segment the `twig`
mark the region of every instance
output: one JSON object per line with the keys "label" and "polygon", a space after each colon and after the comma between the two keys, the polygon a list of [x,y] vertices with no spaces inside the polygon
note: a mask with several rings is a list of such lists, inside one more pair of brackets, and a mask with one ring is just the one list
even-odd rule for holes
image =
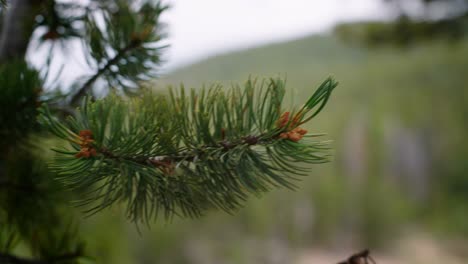
{"label": "twig", "polygon": [[261,144],[266,142],[269,140],[263,140],[258,136],[248,135],[250,136],[242,137],[240,141],[235,142],[224,140],[216,144],[211,146],[205,145],[196,150],[189,151],[183,152],[173,155],[163,155],[152,157],[144,157],[146,156],[138,157],[120,156],[116,155],[106,148],[100,147],[102,148],[97,151],[109,159],[122,160],[126,160],[131,161],[138,164],[145,165],[152,165],[156,167],[165,167],[170,164],[174,162],[187,161],[194,161],[196,157],[203,154],[207,149],[214,148],[221,148],[226,151],[241,145],[249,146]]}
{"label": "twig", "polygon": [[140,46],[141,45],[141,41],[137,40],[132,40],[129,44],[117,52],[117,53],[112,59],[108,60],[106,64],[101,68],[90,78],[85,82],[75,95],[73,95],[70,101],[70,105],[74,106],[78,104],[80,99],[88,92],[94,82],[102,75],[107,71],[108,71],[111,66],[115,64],[128,52]]}
{"label": "twig", "polygon": [[338,263],[339,264],[376,264],[376,263],[372,257],[370,255],[370,251],[367,249],[355,254],[354,254],[351,256],[346,260]]}

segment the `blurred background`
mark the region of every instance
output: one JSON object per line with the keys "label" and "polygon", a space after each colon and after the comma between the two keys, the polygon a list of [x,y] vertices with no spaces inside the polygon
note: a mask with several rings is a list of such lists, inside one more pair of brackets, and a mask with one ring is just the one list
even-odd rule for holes
{"label": "blurred background", "polygon": [[[302,180],[297,191],[280,190],[249,200],[245,208],[234,215],[213,212],[198,220],[174,220],[170,223],[157,222],[148,229],[127,223],[118,210],[105,212],[83,220],[84,236],[99,263],[286,263],[335,263],[364,248],[370,248],[378,263],[468,263],[468,38],[468,2],[463,0],[315,0],[249,0],[198,0],[166,0],[172,6],[165,16],[169,35],[166,62],[161,70],[161,78],[153,82],[157,90],[169,84],[196,87],[213,82],[230,83],[243,82],[250,76],[284,76],[288,83],[288,103],[300,105],[327,76],[334,76],[340,83],[325,111],[307,129],[313,132],[325,132],[333,142],[334,162],[310,168],[310,175]],[[72,77],[85,69],[70,63],[63,75]],[[31,54],[31,61],[41,61],[38,54]]]}

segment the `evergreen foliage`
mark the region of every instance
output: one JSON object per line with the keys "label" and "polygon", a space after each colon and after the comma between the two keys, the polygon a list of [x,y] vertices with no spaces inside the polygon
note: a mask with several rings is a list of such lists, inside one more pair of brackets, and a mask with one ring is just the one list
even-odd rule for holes
{"label": "evergreen foliage", "polygon": [[283,110],[282,102],[285,91],[285,82],[279,79],[272,79],[262,81],[250,80],[241,88],[237,86],[225,91],[219,84],[197,91],[193,89],[188,92],[182,87],[178,90],[172,89],[169,97],[147,93],[140,97],[127,100],[114,96],[94,102],[87,100],[78,111],[76,118],[69,118],[67,124],[55,119],[46,108],[41,120],[54,134],[70,143],[72,148],[56,149],[58,155],[52,165],[67,186],[87,192],[88,198],[80,202],[84,204],[95,204],[89,211],[94,212],[121,201],[127,203],[127,216],[134,221],[142,220],[148,222],[160,212],[166,217],[174,215],[197,217],[206,209],[214,207],[230,212],[239,207],[249,194],[258,194],[269,190],[274,186],[294,187],[291,175],[303,175],[308,169],[303,163],[320,163],[328,160],[322,151],[327,148],[324,142],[314,140],[315,134],[304,135],[307,131],[298,127],[320,113],[336,84],[331,78],[324,82],[310,99],[297,112]]}
{"label": "evergreen foliage", "polygon": [[[167,219],[177,216],[196,217],[213,208],[231,213],[242,205],[249,195],[258,195],[277,187],[294,188],[294,176],[305,174],[309,165],[328,161],[326,142],[319,141],[300,126],[315,117],[324,107],[337,83],[328,78],[302,107],[288,110],[282,105],[286,81],[279,79],[249,80],[243,85],[225,89],[220,84],[197,90],[171,89],[166,96],[141,89],[143,82],[157,76],[157,67],[161,62],[163,26],[158,19],[167,8],[158,1],[89,1],[88,6],[70,1],[1,1],[2,31],[7,32],[18,26],[28,29],[13,36],[0,34],[0,124],[0,263],[79,263],[86,256],[83,243],[78,231],[78,221],[69,201],[75,201],[91,214],[116,204],[125,204],[128,218],[133,222],[149,224],[161,214]],[[59,80],[61,75],[51,76],[50,66],[54,58],[55,42],[67,46],[73,39],[80,39],[87,62],[94,74],[80,78],[62,95],[53,80]],[[40,42],[53,44],[43,69],[34,69],[26,62],[24,46],[31,46],[37,36]],[[55,149],[53,159],[46,149],[58,138],[69,145]],[[34,25],[30,30],[19,17],[33,18]],[[27,250],[19,251],[30,258],[16,256],[19,247]],[[99,96],[109,95],[103,99],[95,100],[99,90]],[[56,135],[52,141],[46,129]],[[7,55],[4,43],[11,49]]]}
{"label": "evergreen foliage", "polygon": [[157,44],[163,38],[162,29],[159,20],[161,13],[168,8],[159,2],[145,1],[138,6],[128,1],[121,1],[116,5],[108,4],[98,9],[98,13],[91,11],[87,12],[84,22],[86,26],[83,31],[83,45],[88,51],[86,59],[90,67],[95,70],[95,74],[87,78],[85,82],[79,88],[77,92],[71,99],[72,103],[76,104],[81,97],[88,91],[97,80],[101,79],[105,81],[107,89],[117,89],[121,92],[128,93],[137,88],[138,82],[156,77],[156,70],[161,61],[161,50],[166,46]]}
{"label": "evergreen foliage", "polygon": [[[83,76],[75,81],[66,101],[72,105],[78,105],[82,97],[99,87],[101,93],[115,90],[122,94],[136,92],[139,86],[138,82],[147,80],[157,77],[157,69],[161,62],[161,52],[167,45],[160,44],[161,40],[165,37],[164,26],[160,21],[160,16],[169,7],[158,1],[147,0],[134,2],[125,0],[111,1],[98,1],[92,0],[88,5],[72,2],[64,2],[51,0],[41,2],[34,27],[36,31],[40,31],[39,44],[51,43],[48,64],[53,60],[54,50],[58,43],[66,47],[71,40],[80,39],[83,52],[83,56],[94,74]],[[57,99],[63,102],[63,97]]]}
{"label": "evergreen foliage", "polygon": [[27,244],[33,257],[46,261],[77,259],[83,256],[83,245],[78,235],[76,222],[72,219],[67,201],[70,197],[64,192],[62,184],[55,180],[56,175],[48,169],[43,153],[44,147],[37,143],[45,138],[39,133],[42,128],[37,121],[38,109],[44,99],[41,95],[43,82],[39,73],[20,60],[15,60],[7,64],[0,64],[0,81],[2,92],[0,99],[0,147],[3,151],[0,155],[0,263],[30,263],[28,259],[19,258],[12,255],[6,255],[5,252],[13,252],[20,243]]}
{"label": "evergreen foliage", "polygon": [[36,120],[37,108],[39,101],[39,97],[42,87],[42,82],[38,72],[27,66],[24,62],[18,61],[14,61],[6,65],[0,63],[0,83],[2,87],[2,94],[0,97],[0,124],[3,124],[0,128],[0,136],[2,139],[0,142],[0,146],[3,150],[6,146],[1,143],[6,143],[10,144],[23,138],[34,129],[37,124]]}
{"label": "evergreen foliage", "polygon": [[386,11],[391,11],[399,18],[390,22],[363,22],[352,24],[343,24],[336,27],[335,31],[344,41],[363,43],[372,47],[390,44],[402,47],[410,46],[415,43],[429,40],[440,39],[452,41],[452,42],[462,40],[468,33],[468,0],[416,0],[412,1],[400,0],[386,0]]}

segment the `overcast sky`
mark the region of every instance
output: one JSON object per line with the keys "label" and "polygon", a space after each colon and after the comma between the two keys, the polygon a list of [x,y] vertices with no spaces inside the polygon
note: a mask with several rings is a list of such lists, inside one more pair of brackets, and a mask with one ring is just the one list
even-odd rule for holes
{"label": "overcast sky", "polygon": [[273,42],[296,38],[314,33],[327,31],[338,22],[368,19],[381,19],[384,15],[380,0],[229,0],[166,0],[172,7],[162,19],[168,23],[170,48],[166,68],[170,69],[199,59],[207,56],[232,50]]}

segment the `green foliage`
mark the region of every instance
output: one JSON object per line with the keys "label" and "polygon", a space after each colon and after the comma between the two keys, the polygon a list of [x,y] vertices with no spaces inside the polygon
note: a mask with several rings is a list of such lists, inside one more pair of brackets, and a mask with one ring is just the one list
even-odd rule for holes
{"label": "green foliage", "polygon": [[[94,213],[116,204],[125,204],[126,217],[135,222],[147,223],[162,214],[167,220],[175,216],[196,217],[213,208],[231,212],[243,205],[249,195],[259,195],[276,187],[294,188],[294,176],[308,174],[308,164],[328,162],[328,146],[300,126],[314,118],[321,112],[337,83],[330,79],[324,82],[302,107],[288,111],[283,104],[285,81],[277,79],[260,81],[250,80],[243,85],[224,90],[220,84],[198,90],[172,89],[168,95],[156,95],[150,92],[131,98],[118,96],[132,95],[142,87],[141,82],[155,78],[164,46],[160,44],[164,36],[164,26],[160,21],[160,15],[168,8],[159,1],[91,0],[84,5],[78,1],[40,1],[11,2],[12,8],[1,6],[2,17],[15,18],[17,12],[31,12],[20,16],[30,18],[21,43],[21,48],[12,52],[20,61],[12,61],[7,55],[0,66],[0,111],[0,260],[16,263],[78,263],[84,259],[84,245],[78,233],[78,221],[68,203],[71,199],[86,207],[87,212]],[[60,79],[61,69],[55,74],[53,67],[57,43],[65,49],[75,39],[81,39],[85,59],[93,72],[76,80],[63,94],[56,86]],[[46,61],[39,71],[31,69],[23,58],[26,48],[31,49],[36,40],[50,48]],[[47,166],[50,156],[44,146],[50,144],[48,136],[42,130],[46,127],[71,146],[59,148],[53,161]],[[113,95],[95,102],[91,95],[106,95],[110,90]],[[11,41],[6,34],[1,34],[3,43]],[[16,252],[27,255],[32,259],[15,256]],[[81,107],[74,110],[88,94]],[[43,112],[38,122],[38,109]],[[73,115],[64,122],[63,116]],[[8,29],[11,21],[3,25]]]}
{"label": "green foliage", "polygon": [[40,40],[41,42],[50,41],[54,41],[58,40],[63,41],[82,36],[82,31],[80,26],[78,26],[83,19],[83,12],[80,12],[79,8],[80,6],[73,3],[60,3],[50,0],[48,0],[43,3],[41,16],[37,19],[36,18],[37,23],[35,26],[45,29],[45,33],[41,34]]}
{"label": "green foliage", "polygon": [[98,12],[88,12],[84,20],[85,25],[83,43],[88,52],[85,57],[90,67],[95,70],[95,74],[86,79],[85,83],[78,87],[82,90],[89,90],[94,83],[99,80],[105,81],[107,89],[116,89],[121,92],[128,93],[138,88],[138,82],[156,77],[156,70],[161,61],[161,51],[165,46],[158,44],[163,38],[160,16],[167,8],[158,1],[143,1],[137,4],[121,0],[102,5]]}
{"label": "green foliage", "polygon": [[387,0],[387,5],[383,7],[390,9],[400,17],[391,21],[381,22],[363,22],[339,25],[334,29],[335,33],[344,40],[353,43],[359,43],[374,47],[386,45],[394,45],[400,47],[406,47],[426,41],[435,40],[448,40],[452,42],[462,40],[468,33],[468,1],[464,0],[414,0],[410,5],[407,0]]}
{"label": "green foliage", "polygon": [[2,231],[0,234],[0,252],[9,252],[11,251],[18,245],[20,240],[15,229],[13,225],[11,225],[6,221],[7,217],[4,215],[5,213],[4,211],[0,211],[0,226],[2,227]]}
{"label": "green foliage", "polygon": [[22,144],[17,145],[10,153],[2,165],[4,171],[0,183],[0,227],[2,231],[0,237],[0,252],[12,252],[19,244],[25,245],[31,249],[31,254],[40,259],[51,260],[68,256],[72,259],[82,257],[84,245],[76,231],[78,226],[76,221],[72,218],[67,201],[70,195],[63,191],[63,186],[55,179],[52,172],[48,170],[44,158],[44,154],[33,140],[39,140],[39,137],[35,136]]}
{"label": "green foliage", "polygon": [[375,47],[387,45],[393,45],[401,47],[407,47],[415,43],[429,40],[442,39],[452,41],[458,41],[468,34],[468,14],[460,17],[434,21],[419,21],[410,19],[407,17],[402,17],[395,21],[389,22],[365,22],[350,24],[344,24],[337,26],[334,30],[337,35],[345,41],[352,43],[362,43],[371,47]]}
{"label": "green foliage", "polygon": [[[49,0],[40,4],[34,27],[36,31],[40,31],[39,44],[51,43],[46,68],[50,67],[57,42],[65,49],[72,39],[80,39],[83,49],[83,55],[92,73],[78,78],[69,89],[68,100],[55,103],[63,106],[69,103],[74,106],[78,105],[83,97],[89,93],[96,92],[99,87],[100,96],[113,89],[120,94],[129,94],[138,90],[140,82],[149,80],[157,77],[157,70],[162,60],[161,53],[167,45],[161,44],[161,40],[165,37],[164,26],[160,20],[160,16],[168,7],[160,2],[151,0],[135,1],[120,0],[116,1],[91,1],[86,6],[80,3]],[[61,71],[57,76],[50,76],[51,80],[59,79]],[[57,85],[52,81],[51,86]],[[42,69],[45,73],[48,69]]]}
{"label": "green foliage", "polygon": [[9,145],[23,138],[30,132],[37,127],[36,117],[37,113],[36,107],[39,103],[39,96],[42,89],[42,82],[37,71],[32,69],[24,63],[19,61],[8,64],[0,64],[0,83],[2,90],[2,94],[0,97],[0,146],[3,150]]}
{"label": "green foliage", "polygon": [[[74,221],[68,218],[70,214],[63,210],[67,199],[62,186],[53,178],[54,174],[47,168],[39,142],[45,139],[39,136],[40,127],[37,121],[38,107],[41,103],[42,81],[38,72],[30,68],[25,62],[15,61],[0,65],[0,81],[2,92],[0,99],[0,147],[2,151],[0,159],[0,252],[2,261],[4,253],[13,251],[20,245],[25,245],[30,248],[33,255],[41,259],[50,260],[72,254],[77,258],[82,255],[82,247],[80,237],[69,231],[77,227]],[[50,228],[51,224],[55,228]]]}
{"label": "green foliage", "polygon": [[174,215],[193,217],[201,215],[206,209],[215,208],[230,212],[241,206],[249,194],[257,195],[279,186],[294,188],[292,175],[304,175],[308,170],[307,164],[327,162],[326,142],[317,141],[312,134],[297,138],[286,136],[296,132],[300,125],[314,117],[321,111],[337,83],[330,79],[324,82],[307,102],[299,109],[290,113],[283,108],[282,103],[285,90],[285,82],[279,79],[271,79],[263,81],[248,80],[243,88],[236,86],[227,90],[218,85],[187,92],[182,86],[179,91],[172,89],[169,96],[159,96],[147,93],[138,98],[124,99],[114,96],[93,102],[87,100],[75,116],[63,123],[53,117],[46,108],[40,119],[54,134],[70,143],[72,148],[56,149],[57,156],[52,166],[67,186],[85,192],[88,196],[79,204],[92,204],[88,212],[95,212],[119,202],[126,203],[127,215],[130,220],[147,222],[161,213],[168,219]]}

